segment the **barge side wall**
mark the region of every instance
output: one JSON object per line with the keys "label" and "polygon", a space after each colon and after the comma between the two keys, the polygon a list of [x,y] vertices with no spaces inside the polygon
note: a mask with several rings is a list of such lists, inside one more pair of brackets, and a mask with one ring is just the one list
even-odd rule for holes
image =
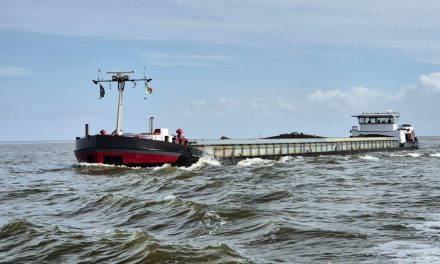
{"label": "barge side wall", "polygon": [[273,139],[269,140],[265,139],[229,140],[195,140],[190,143],[191,148],[194,154],[199,155],[204,154],[226,163],[235,163],[241,160],[249,158],[254,158],[275,159],[284,156],[306,156],[329,155],[343,155],[379,151],[389,151],[401,149],[399,138],[381,137],[374,138],[333,138],[311,139]]}

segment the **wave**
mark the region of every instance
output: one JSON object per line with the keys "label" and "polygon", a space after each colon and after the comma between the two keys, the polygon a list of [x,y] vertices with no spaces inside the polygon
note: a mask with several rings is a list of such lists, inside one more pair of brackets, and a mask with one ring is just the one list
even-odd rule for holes
{"label": "wave", "polygon": [[176,196],[172,195],[168,195],[164,197],[161,199],[164,201],[174,201],[176,198]]}
{"label": "wave", "polygon": [[380,244],[374,248],[372,248],[372,253],[382,259],[388,259],[394,262],[399,263],[438,263],[440,260],[440,253],[439,248],[430,244],[420,243],[409,240],[395,240]]}
{"label": "wave", "polygon": [[292,240],[304,241],[304,240],[313,238],[348,239],[365,239],[369,237],[364,234],[359,233],[355,233],[347,231],[329,230],[316,228],[316,229],[299,228],[293,227],[279,226],[272,229],[256,239],[249,244],[256,245],[265,245],[269,243],[274,243],[287,242],[292,243]]}
{"label": "wave", "polygon": [[278,162],[283,163],[289,163],[297,159],[294,158],[296,157],[288,156],[282,156],[284,157],[280,157],[278,160]]}
{"label": "wave", "polygon": [[117,176],[121,175],[121,173],[135,170],[139,170],[143,168],[139,167],[130,167],[123,165],[112,165],[108,164],[92,163],[88,163],[80,162],[82,163],[77,163],[74,167],[74,172],[78,174],[96,175],[113,176]]}
{"label": "wave", "polygon": [[144,250],[144,257],[141,258],[139,263],[238,263],[249,262],[249,260],[243,257],[226,244],[211,245],[200,248],[187,245],[174,245],[155,243],[151,243]]}
{"label": "wave", "polygon": [[398,154],[392,153],[388,155],[391,157],[412,157],[416,158],[420,157],[424,155],[423,153],[414,153]]}
{"label": "wave", "polygon": [[71,263],[83,262],[90,263],[101,262],[106,263],[110,262],[151,263],[183,263],[206,262],[212,263],[241,262],[249,262],[246,258],[242,256],[226,244],[209,245],[202,247],[198,247],[185,244],[173,244],[156,239],[145,231],[137,229],[133,230],[121,229],[107,230],[103,232],[95,230],[70,230],[62,229],[57,226],[38,226],[26,220],[15,219],[0,227],[0,235],[3,261],[13,263],[40,263],[44,262],[53,263]]}
{"label": "wave", "polygon": [[[75,217],[82,216],[86,217],[91,214],[102,214],[111,219],[113,223],[119,225],[126,222],[126,219],[136,218],[138,214],[142,214],[143,218],[151,212],[148,208],[161,204],[166,203],[166,201],[160,200],[143,200],[136,197],[128,196],[124,196],[113,194],[106,194],[90,200],[92,201],[85,202],[77,201],[77,204],[81,204],[81,206],[64,213],[63,216],[68,217]],[[118,218],[114,218],[111,216],[118,216]],[[133,223],[133,220],[128,222]]]}
{"label": "wave", "polygon": [[46,189],[35,187],[33,188],[27,188],[14,190],[10,190],[1,198],[4,199],[20,199],[27,198],[30,196],[34,196],[42,194],[40,196],[44,197],[49,193],[52,191],[48,188]]}
{"label": "wave", "polygon": [[175,170],[175,168],[169,164],[163,164],[162,166],[158,166],[151,168],[154,170],[152,171],[168,172],[174,172]]}
{"label": "wave", "polygon": [[414,228],[420,233],[425,236],[432,237],[434,236],[437,237],[440,235],[440,221],[426,221],[426,222],[419,224],[411,224],[410,226]]}
{"label": "wave", "polygon": [[181,170],[190,171],[198,170],[206,166],[222,166],[220,162],[217,160],[213,158],[207,157],[201,157],[197,162],[193,164],[189,167],[177,167]]}
{"label": "wave", "polygon": [[369,155],[360,155],[359,158],[364,160],[373,161],[380,160],[378,159],[380,158]]}
{"label": "wave", "polygon": [[235,199],[239,200],[244,201],[249,204],[255,203],[256,204],[261,204],[273,202],[277,201],[281,201],[288,198],[292,197],[292,195],[290,192],[283,190],[279,190],[281,191],[272,191],[261,193],[249,193],[239,194]]}
{"label": "wave", "polygon": [[73,167],[75,167],[74,163],[66,165],[67,164],[53,164],[49,163],[41,164],[33,164],[33,166],[29,166],[29,164],[25,163],[27,164],[11,164],[11,166],[9,166],[9,172],[12,174],[43,174],[56,172],[71,171]]}
{"label": "wave", "polygon": [[412,157],[416,158],[420,157],[424,154],[418,153],[409,153],[406,155]]}
{"label": "wave", "polygon": [[434,157],[440,157],[440,153],[432,153],[434,154],[430,154],[429,156]]}
{"label": "wave", "polygon": [[1,225],[0,232],[0,239],[3,239],[8,237],[9,236],[17,236],[21,234],[26,234],[33,233],[38,226],[35,224],[24,219],[14,219],[10,220],[2,226]]}
{"label": "wave", "polygon": [[277,161],[265,159],[259,158],[249,158],[238,162],[237,165],[238,166],[272,166],[277,163],[275,162]]}
{"label": "wave", "polygon": [[135,166],[133,167],[131,166],[120,165],[106,164],[100,163],[96,163],[78,162],[80,163],[76,163],[76,167],[83,168],[81,167],[88,168],[116,168],[125,169],[129,169],[138,170],[143,168]]}

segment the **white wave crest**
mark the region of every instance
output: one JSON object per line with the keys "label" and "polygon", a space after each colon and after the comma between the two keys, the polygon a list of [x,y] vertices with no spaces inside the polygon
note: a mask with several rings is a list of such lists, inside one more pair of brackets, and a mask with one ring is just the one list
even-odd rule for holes
{"label": "white wave crest", "polygon": [[205,220],[208,225],[212,225],[216,223],[218,223],[221,225],[223,225],[227,223],[227,221],[223,218],[220,216],[215,212],[211,210],[209,210],[205,212],[204,217]]}
{"label": "white wave crest", "polygon": [[423,154],[421,153],[412,153],[398,154],[392,153],[388,155],[391,157],[410,157],[417,158],[423,156]]}
{"label": "white wave crest", "polygon": [[161,166],[153,167],[153,171],[157,171],[171,167],[171,165],[169,164],[164,164]]}
{"label": "white wave crest", "polygon": [[271,160],[264,159],[260,158],[249,158],[251,159],[246,159],[241,161],[237,163],[237,166],[271,166],[275,164],[275,161]]}
{"label": "white wave crest", "polygon": [[390,156],[393,157],[404,157],[407,155],[403,154],[397,154],[391,153]]}
{"label": "white wave crest", "polygon": [[406,155],[412,157],[417,158],[422,156],[422,154],[418,153],[409,153]]}
{"label": "white wave crest", "polygon": [[279,158],[278,162],[283,163],[289,163],[294,160],[295,160],[295,158],[291,156],[284,156],[280,158]]}
{"label": "white wave crest", "polygon": [[369,155],[363,155],[359,156],[360,159],[367,160],[371,160],[371,161],[375,160],[379,160],[379,158]]}
{"label": "white wave crest", "polygon": [[434,153],[429,155],[432,157],[440,157],[440,153]]}
{"label": "white wave crest", "polygon": [[283,164],[289,163],[296,162],[304,160],[304,157],[300,156],[283,156],[279,158],[276,162],[276,163]]}
{"label": "white wave crest", "polygon": [[221,166],[221,164],[218,160],[209,158],[201,157],[197,162],[193,164],[189,167],[179,167],[179,169],[190,171],[198,170],[206,165],[215,166]]}
{"label": "white wave crest", "polygon": [[111,165],[109,164],[95,163],[79,162],[81,163],[77,163],[77,166],[80,167],[126,167],[122,165],[121,166]]}
{"label": "white wave crest", "polygon": [[123,165],[104,164],[102,163],[95,163],[79,162],[81,163],[77,163],[78,168],[79,167],[92,168],[120,168],[133,169],[135,170],[143,168],[141,167],[130,167]]}
{"label": "white wave crest", "polygon": [[176,198],[176,196],[172,195],[168,195],[164,197],[161,199],[164,201],[174,201]]}

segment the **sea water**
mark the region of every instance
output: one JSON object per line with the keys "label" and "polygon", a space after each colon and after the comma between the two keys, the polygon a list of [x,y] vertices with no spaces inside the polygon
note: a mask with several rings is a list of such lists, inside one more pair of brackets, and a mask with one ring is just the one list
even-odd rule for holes
{"label": "sea water", "polygon": [[279,160],[249,159],[232,166],[224,166],[215,160],[203,159],[188,168],[173,167],[169,165],[151,168],[132,168],[82,163],[78,164],[73,156],[74,142],[56,142],[0,143],[0,263],[281,263],[440,263],[440,138],[420,138],[420,149],[414,151],[382,152],[348,156],[284,157]]}

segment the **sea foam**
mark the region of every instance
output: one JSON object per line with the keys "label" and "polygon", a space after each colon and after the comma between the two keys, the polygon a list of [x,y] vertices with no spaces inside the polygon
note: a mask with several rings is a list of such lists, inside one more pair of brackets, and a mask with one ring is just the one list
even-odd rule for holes
{"label": "sea foam", "polygon": [[379,160],[379,158],[369,155],[363,155],[358,157],[360,158],[360,159],[373,161],[374,160]]}

